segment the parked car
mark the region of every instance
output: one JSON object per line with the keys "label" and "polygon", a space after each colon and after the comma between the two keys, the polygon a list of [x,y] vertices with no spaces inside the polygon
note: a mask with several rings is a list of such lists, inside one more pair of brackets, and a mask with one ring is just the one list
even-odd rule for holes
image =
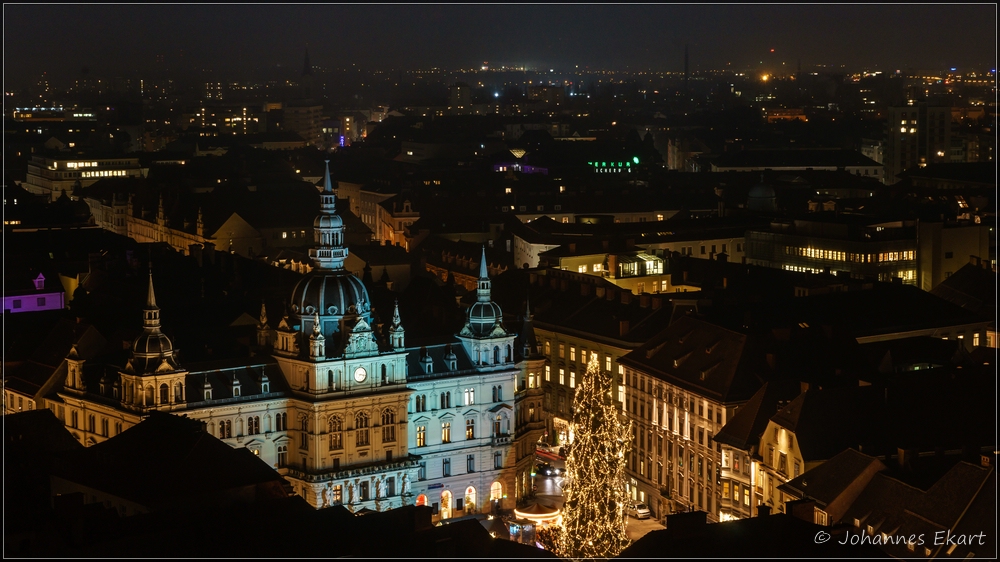
{"label": "parked car", "polygon": [[643,503],[633,502],[628,506],[627,511],[627,515],[633,517],[637,519],[646,519],[650,517],[650,511],[647,505]]}

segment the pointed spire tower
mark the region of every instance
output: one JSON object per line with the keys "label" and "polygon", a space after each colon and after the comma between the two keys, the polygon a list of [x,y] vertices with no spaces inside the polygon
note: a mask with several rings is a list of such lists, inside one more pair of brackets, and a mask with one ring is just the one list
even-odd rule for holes
{"label": "pointed spire tower", "polygon": [[268,347],[271,343],[271,331],[269,326],[265,302],[262,299],[258,324],[257,327],[257,345],[263,348]]}
{"label": "pointed spire tower", "polygon": [[492,301],[492,283],[488,274],[487,260],[484,247],[481,255],[480,274],[477,284],[477,299],[469,309],[466,323],[458,336],[476,365],[483,366],[499,366],[513,361],[513,334],[508,333],[503,325],[501,308]]}
{"label": "pointed spire tower", "polygon": [[533,316],[530,310],[530,300],[526,300],[526,306],[521,331],[520,333],[522,358],[526,359],[533,358],[540,356],[540,350],[538,344],[536,335],[533,328]]}
{"label": "pointed spire tower", "polygon": [[177,363],[176,352],[170,339],[161,332],[160,311],[156,301],[152,277],[150,272],[146,303],[143,309],[143,332],[133,341],[129,358],[126,367],[120,371],[122,393],[120,397],[121,403],[127,407],[141,410],[156,409],[169,409],[178,407],[186,401],[185,389],[187,372]]}
{"label": "pointed spire tower", "polygon": [[395,350],[400,350],[404,349],[404,329],[402,326],[399,311],[398,298],[395,303],[392,319],[392,324],[389,329],[389,337],[391,346]]}
{"label": "pointed spire tower", "polygon": [[488,275],[488,264],[485,252],[485,247],[483,245],[480,266],[480,271],[477,289],[477,302],[491,302],[491,281]]}
{"label": "pointed spire tower", "polygon": [[314,221],[314,240],[316,247],[309,250],[309,254],[317,269],[329,271],[342,271],[344,262],[348,254],[348,250],[344,245],[344,225],[342,220],[336,213],[336,198],[333,189],[329,166],[329,160],[326,160],[323,190],[320,195],[320,213]]}
{"label": "pointed spire tower", "polygon": [[336,201],[330,171],[329,161],[327,159],[319,204],[319,213],[313,222],[314,246],[308,251],[314,268],[300,279],[293,290],[289,304],[290,314],[283,320],[276,331],[275,354],[291,356],[300,354],[297,342],[301,342],[304,358],[309,358],[306,342],[318,316],[320,333],[327,341],[325,350],[335,358],[345,347],[345,338],[334,334],[350,334],[356,326],[368,327],[371,321],[371,304],[367,288],[360,279],[343,267],[348,251],[345,245],[345,228],[342,218],[336,214]]}

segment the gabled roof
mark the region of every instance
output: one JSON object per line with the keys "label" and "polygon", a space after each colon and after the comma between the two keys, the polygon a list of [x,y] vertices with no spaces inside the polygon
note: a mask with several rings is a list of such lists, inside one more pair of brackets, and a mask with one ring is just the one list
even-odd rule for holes
{"label": "gabled roof", "polygon": [[738,408],[736,412],[713,438],[717,442],[733,446],[741,450],[748,451],[759,446],[760,439],[771,418],[777,410],[779,404],[790,400],[799,394],[800,384],[796,381],[771,381],[765,383],[747,402]]}
{"label": "gabled roof", "polygon": [[[856,494],[879,472],[887,468],[879,459],[862,453],[853,449],[846,449],[834,457],[781,486],[781,490],[792,491],[797,497],[815,499],[821,507],[826,508],[849,492],[849,487],[857,487]],[[848,506],[857,496],[846,498]]]}
{"label": "gabled roof", "polygon": [[749,349],[747,336],[689,316],[685,316],[678,319],[665,330],[637,349],[622,357],[620,362],[628,366],[721,403],[743,402],[751,398],[762,383],[763,367],[753,360],[755,354]]}
{"label": "gabled roof", "polygon": [[251,486],[275,484],[271,493],[279,493],[282,477],[246,448],[234,449],[205,431],[202,422],[153,411],[146,419],[113,438],[66,456],[66,465],[54,473],[60,478],[132,501],[153,510],[169,507],[189,499],[206,499],[221,493],[233,492]]}

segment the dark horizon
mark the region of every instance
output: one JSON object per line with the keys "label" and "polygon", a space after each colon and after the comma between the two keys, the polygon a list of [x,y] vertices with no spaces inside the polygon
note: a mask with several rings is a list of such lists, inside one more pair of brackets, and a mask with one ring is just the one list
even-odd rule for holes
{"label": "dark horizon", "polygon": [[447,69],[476,68],[488,61],[491,67],[503,65],[569,71],[579,68],[628,70],[683,71],[685,45],[689,45],[691,70],[797,67],[844,66],[847,71],[868,68],[880,70],[966,68],[979,71],[996,68],[996,8],[994,4],[936,5],[818,6],[771,5],[539,6],[356,6],[34,5],[5,5],[5,83],[17,88],[45,72],[54,80],[70,80],[85,74],[104,76],[151,71],[159,54],[172,73],[180,67],[239,72],[286,65],[298,72],[307,48],[313,65],[326,68],[409,69],[437,67]]}

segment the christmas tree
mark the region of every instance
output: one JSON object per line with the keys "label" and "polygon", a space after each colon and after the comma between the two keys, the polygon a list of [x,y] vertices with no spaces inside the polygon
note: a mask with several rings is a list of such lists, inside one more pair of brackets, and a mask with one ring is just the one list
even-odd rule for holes
{"label": "christmas tree", "polygon": [[622,422],[611,396],[612,384],[611,374],[601,371],[595,352],[588,363],[587,371],[575,393],[572,425],[575,436],[566,464],[568,485],[564,490],[566,497],[563,518],[563,528],[559,544],[559,556],[572,558],[608,558],[617,556],[630,542],[626,533],[626,507],[625,454],[629,444],[630,427]]}

